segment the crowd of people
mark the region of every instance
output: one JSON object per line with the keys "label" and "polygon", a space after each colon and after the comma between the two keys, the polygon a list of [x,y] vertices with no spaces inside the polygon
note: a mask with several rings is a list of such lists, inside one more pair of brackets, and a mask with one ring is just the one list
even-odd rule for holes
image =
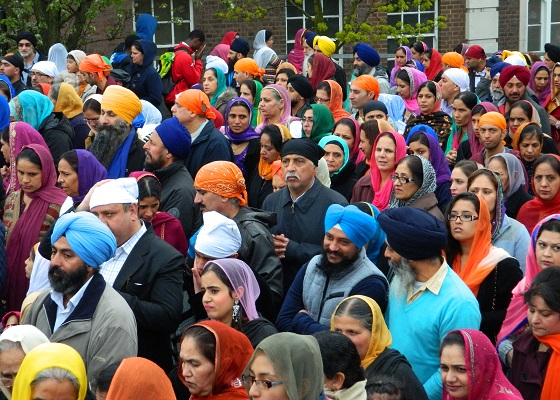
{"label": "crowd of people", "polygon": [[287,399],[291,400],[506,399],[559,399],[560,341],[560,46],[546,44],[544,58],[505,49],[489,55],[480,45],[462,45],[442,54],[421,41],[396,49],[394,67],[388,71],[374,47],[360,42],[353,49],[353,69],[350,75],[331,57],[338,47],[332,39],[301,28],[285,61],[275,53],[273,32],[261,29],[251,43],[233,30],[205,57],[206,36],[197,29],[160,59],[153,38],[158,21],[144,13],[137,19],[137,30],[108,57],[53,45],[46,56],[38,51],[36,36],[26,31],[16,35],[17,51],[2,56],[0,68],[0,120],[2,160],[0,275],[2,313],[0,343],[0,399]]}

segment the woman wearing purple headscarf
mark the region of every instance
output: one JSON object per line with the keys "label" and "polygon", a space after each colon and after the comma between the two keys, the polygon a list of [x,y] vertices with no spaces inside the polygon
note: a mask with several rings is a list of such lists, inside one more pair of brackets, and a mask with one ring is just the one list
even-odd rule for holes
{"label": "woman wearing purple headscarf", "polygon": [[275,326],[267,320],[259,316],[256,307],[256,301],[260,294],[258,282],[251,268],[244,261],[229,258],[209,261],[204,267],[201,274],[202,302],[209,318],[221,322],[238,330],[246,335],[254,348],[265,338],[278,332]]}
{"label": "woman wearing purple headscarf", "polygon": [[403,67],[410,67],[415,69],[417,68],[416,64],[413,59],[413,55],[411,49],[407,46],[402,46],[396,49],[395,55],[394,66],[391,72],[390,78],[390,82],[391,86],[396,86],[395,76],[399,69]]}
{"label": "woman wearing purple headscarf", "polygon": [[538,98],[539,103],[542,108],[546,106],[547,97],[551,91],[550,78],[551,80],[551,74],[546,63],[539,61],[533,64],[530,71],[530,80],[528,85],[533,91]]}

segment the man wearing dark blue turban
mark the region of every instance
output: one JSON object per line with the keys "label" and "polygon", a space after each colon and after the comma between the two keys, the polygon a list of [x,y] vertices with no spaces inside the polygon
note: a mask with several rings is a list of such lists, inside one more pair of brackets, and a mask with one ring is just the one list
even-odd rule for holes
{"label": "man wearing dark blue turban", "polygon": [[376,78],[380,86],[380,93],[389,93],[390,87],[389,79],[385,67],[380,65],[381,59],[377,51],[369,45],[362,43],[357,43],[353,49],[353,64],[354,70],[351,78],[351,82],[357,77],[364,75],[370,75]]}

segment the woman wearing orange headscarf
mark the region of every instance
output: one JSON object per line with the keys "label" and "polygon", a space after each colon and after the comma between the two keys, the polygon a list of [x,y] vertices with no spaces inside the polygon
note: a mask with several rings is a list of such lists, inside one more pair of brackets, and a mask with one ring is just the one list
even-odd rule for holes
{"label": "woman wearing orange headscarf", "polygon": [[323,104],[328,107],[332,114],[335,122],[343,118],[347,118],[351,115],[349,112],[343,109],[343,96],[342,89],[336,81],[332,80],[326,80],[319,83],[317,87],[316,96],[315,100],[317,104]]}
{"label": "woman wearing orange headscarf", "polygon": [[446,214],[448,233],[447,259],[452,266],[453,270],[457,273],[477,298],[482,316],[481,329],[495,345],[497,335],[500,329],[512,296],[512,290],[522,278],[522,273],[518,261],[501,248],[494,247],[491,243],[491,231],[492,227],[490,215],[486,202],[470,192],[465,192],[452,199]]}

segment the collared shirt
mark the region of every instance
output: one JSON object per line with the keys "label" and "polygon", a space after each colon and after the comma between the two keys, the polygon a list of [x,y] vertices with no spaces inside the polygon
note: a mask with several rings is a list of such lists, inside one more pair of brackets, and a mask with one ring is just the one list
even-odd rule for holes
{"label": "collared shirt", "polygon": [[409,304],[415,300],[426,290],[431,291],[434,295],[438,295],[448,271],[448,266],[446,261],[444,261],[436,273],[427,281],[420,286],[418,290],[415,291],[411,288],[409,288],[407,299],[407,304]]}
{"label": "collared shirt", "polygon": [[115,281],[127,258],[141,237],[147,230],[143,222],[141,226],[138,230],[129,240],[119,247],[117,249],[114,256],[100,266],[100,273],[109,285],[113,286]]}
{"label": "collared shirt", "polygon": [[76,292],[76,293],[67,303],[66,307],[64,307],[64,296],[62,293],[56,292],[53,289],[50,294],[51,298],[55,303],[58,307],[57,308],[56,318],[53,330],[53,333],[63,324],[72,313],[77,306],[81,300],[93,276]]}
{"label": "collared shirt", "polygon": [[196,131],[192,132],[191,133],[191,143],[194,143],[195,141],[201,133],[206,124],[209,123],[209,120],[206,120],[206,121],[202,123]]}
{"label": "collared shirt", "polygon": [[314,183],[316,178],[314,178],[314,180],[312,184],[309,187],[306,191],[296,198],[294,199],[290,192],[288,191],[290,195],[290,199],[291,198],[293,203],[295,203],[303,197],[313,185],[313,183]]}

